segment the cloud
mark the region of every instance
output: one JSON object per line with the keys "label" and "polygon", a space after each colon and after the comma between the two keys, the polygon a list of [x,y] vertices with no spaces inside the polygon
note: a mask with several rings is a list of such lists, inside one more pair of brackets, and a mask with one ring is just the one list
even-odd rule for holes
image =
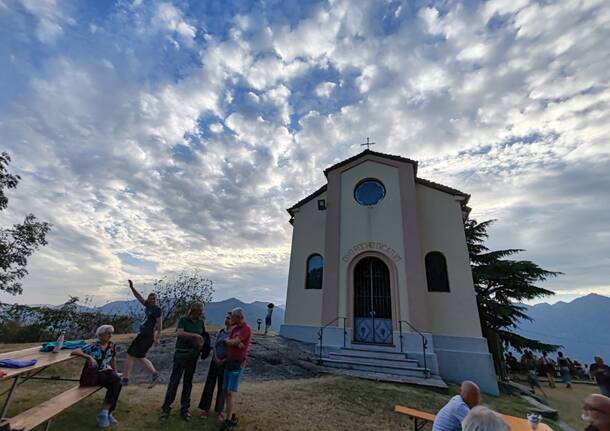
{"label": "cloud", "polygon": [[84,7],[64,2],[4,2],[0,8],[0,25],[10,29],[0,51],[0,134],[13,159],[13,169],[24,178],[18,189],[12,192],[7,220],[19,220],[28,210],[55,225],[47,246],[31,259],[22,300],[35,303],[63,301],[68,294],[93,295],[98,302],[127,296],[124,280],[133,276],[144,282],[185,268],[202,270],[215,280],[219,298],[237,297],[284,302],[291,233],[285,209],[324,183],[323,169],[358,152],[367,135],[377,143],[376,150],[419,159],[421,175],[471,193],[474,217],[499,219],[492,231],[491,246],[528,248],[525,257],[567,274],[545,284],[563,294],[587,291],[610,293],[607,274],[609,248],[605,198],[610,168],[609,122],[610,62],[608,48],[610,9],[604,1],[554,4],[524,1],[439,2],[420,7],[410,2],[339,1],[296,5],[232,2],[221,5],[213,2],[122,2]]}

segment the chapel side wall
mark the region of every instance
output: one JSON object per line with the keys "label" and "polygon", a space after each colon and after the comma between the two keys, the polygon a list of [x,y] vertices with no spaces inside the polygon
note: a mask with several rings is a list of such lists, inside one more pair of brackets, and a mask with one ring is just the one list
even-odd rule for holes
{"label": "chapel side wall", "polygon": [[429,317],[430,321],[430,331],[436,335],[442,335],[468,337],[482,337],[465,236],[460,203],[456,197],[418,183],[416,188],[418,215],[420,226],[422,250],[422,259],[430,251],[440,251],[446,257],[450,292],[427,292]]}
{"label": "chapel side wall", "polygon": [[305,289],[306,273],[306,261],[310,255],[316,253],[321,255],[326,260],[324,254],[326,212],[318,210],[317,205],[318,199],[326,199],[326,192],[300,207],[294,218],[293,231],[287,293],[286,307],[284,325],[299,325],[321,327],[322,290],[312,289]]}
{"label": "chapel side wall", "polygon": [[[368,242],[382,243],[395,251],[393,260],[392,253],[384,251],[397,268],[396,272],[399,307],[393,306],[394,310],[399,309],[401,313],[405,313],[408,308],[406,285],[406,276],[404,270],[402,212],[401,206],[399,173],[396,167],[372,161],[367,161],[341,173],[341,207],[340,246],[341,254],[339,274],[339,315],[348,316],[352,314],[350,308],[354,305],[348,303],[348,267],[354,256],[346,256],[347,252],[355,245]],[[366,207],[358,204],[354,198],[354,190],[357,184],[365,178],[375,178],[381,181],[386,189],[386,195],[380,203],[373,207]],[[398,318],[407,319],[406,315],[398,316],[393,313],[393,318],[395,326]]]}

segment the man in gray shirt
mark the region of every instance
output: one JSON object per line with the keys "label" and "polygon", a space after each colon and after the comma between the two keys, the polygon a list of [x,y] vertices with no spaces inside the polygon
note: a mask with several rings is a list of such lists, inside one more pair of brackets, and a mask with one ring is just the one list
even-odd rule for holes
{"label": "man in gray shirt", "polygon": [[476,383],[469,381],[464,381],[461,386],[460,395],[453,396],[449,401],[437,414],[433,426],[433,431],[461,431],[461,424],[464,419],[472,408],[476,406],[480,403],[480,390]]}

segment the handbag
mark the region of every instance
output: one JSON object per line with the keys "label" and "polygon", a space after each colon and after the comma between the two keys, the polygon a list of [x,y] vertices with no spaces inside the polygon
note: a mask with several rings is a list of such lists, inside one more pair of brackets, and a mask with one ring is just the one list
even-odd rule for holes
{"label": "handbag", "polygon": [[90,361],[86,361],[80,376],[79,382],[80,386],[85,387],[99,386],[99,378],[98,374],[99,370],[99,364],[103,362],[107,354],[108,350],[112,349],[115,347],[111,342],[107,347],[103,352],[100,361],[98,362],[98,366],[91,366],[89,362]]}
{"label": "handbag", "polygon": [[209,333],[205,332],[203,334],[204,343],[202,347],[201,354],[201,359],[203,360],[207,359],[207,358],[211,352],[212,349],[211,344],[211,339]]}

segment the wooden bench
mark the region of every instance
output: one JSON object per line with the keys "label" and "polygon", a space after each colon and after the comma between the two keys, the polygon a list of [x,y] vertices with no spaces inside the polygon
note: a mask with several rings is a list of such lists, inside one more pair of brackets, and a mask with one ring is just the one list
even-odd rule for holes
{"label": "wooden bench", "polygon": [[8,422],[12,428],[20,430],[28,431],[46,422],[46,430],[50,429],[51,418],[52,419],[73,405],[99,391],[102,387],[84,387],[76,386],[28,410],[8,419]]}
{"label": "wooden bench", "polygon": [[[427,412],[425,412],[399,405],[395,405],[394,411],[409,416],[413,421],[415,431],[419,431],[428,423],[433,423],[435,419],[435,415]],[[531,429],[528,420],[512,416],[501,414],[503,419],[509,427],[511,431],[530,431]],[[554,431],[547,424],[541,423],[538,426],[538,431]]]}
{"label": "wooden bench", "polygon": [[432,423],[435,419],[435,415],[430,413],[424,412],[414,409],[399,405],[394,406],[394,411],[409,416],[413,420],[414,430],[417,431],[421,430],[428,422]]}

